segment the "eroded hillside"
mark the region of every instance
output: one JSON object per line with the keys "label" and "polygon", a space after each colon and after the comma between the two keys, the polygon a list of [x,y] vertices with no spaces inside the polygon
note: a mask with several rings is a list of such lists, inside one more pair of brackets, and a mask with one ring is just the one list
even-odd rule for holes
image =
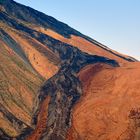
{"label": "eroded hillside", "polygon": [[83,96],[76,105],[73,110],[72,121],[72,126],[68,134],[68,140],[77,140],[81,139],[94,140],[124,140],[128,139],[133,140],[140,140],[140,131],[139,127],[140,119],[140,112],[139,110],[140,104],[139,100],[140,96],[140,72],[139,74],[140,68],[140,63],[130,63],[122,67],[113,68],[113,67],[103,64],[89,65],[81,70],[78,75],[81,82],[83,86]]}
{"label": "eroded hillside", "polygon": [[53,18],[35,10],[17,3],[12,0],[1,0],[0,3],[0,138],[3,140],[54,140],[62,140],[66,139],[71,140],[119,140],[126,140],[124,139],[138,140],[139,134],[139,88],[140,81],[139,80],[139,62],[133,58],[119,53],[84,35],[65,24]]}
{"label": "eroded hillside", "polygon": [[43,78],[36,73],[29,63],[25,63],[14,51],[1,40],[0,41],[0,107],[1,105],[0,110],[1,111],[0,116],[0,123],[1,129],[2,129],[8,134],[12,136],[14,136],[22,132],[20,131],[27,126],[30,126],[33,107],[33,100],[35,99],[37,92],[35,91],[39,90],[40,85],[43,83]]}

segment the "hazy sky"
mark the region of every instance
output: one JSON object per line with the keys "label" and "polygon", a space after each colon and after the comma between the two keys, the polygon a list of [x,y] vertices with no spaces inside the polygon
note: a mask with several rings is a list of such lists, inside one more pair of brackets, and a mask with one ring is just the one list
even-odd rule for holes
{"label": "hazy sky", "polygon": [[18,2],[29,6],[45,13],[52,16],[61,21],[66,23],[72,27],[102,43],[113,49],[123,53],[126,54],[130,55],[140,60],[140,0],[15,0]]}

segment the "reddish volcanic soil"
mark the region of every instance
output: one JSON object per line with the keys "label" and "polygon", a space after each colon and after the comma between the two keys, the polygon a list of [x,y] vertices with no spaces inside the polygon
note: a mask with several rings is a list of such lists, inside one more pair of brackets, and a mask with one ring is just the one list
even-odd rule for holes
{"label": "reddish volcanic soil", "polygon": [[[65,139],[65,134],[67,133],[66,140],[140,140],[140,62],[128,56],[119,53],[82,34],[69,26],[51,17],[25,6],[16,3],[12,0],[0,0],[0,140],[5,139],[38,140],[43,139],[56,140]],[[32,120],[37,116],[37,124],[32,124]],[[107,64],[100,64],[87,65],[95,62],[102,62]],[[82,85],[83,94],[80,99],[81,94],[81,87]],[[30,129],[25,128],[32,128],[35,130],[29,132]],[[116,66],[120,65],[120,67],[112,67],[108,65]],[[81,67],[85,66],[86,64],[87,66],[80,70]],[[81,82],[80,82],[76,76],[78,76]],[[46,95],[51,96],[46,98],[45,99]],[[70,123],[71,127],[68,129]],[[133,61],[135,63],[129,63]],[[45,128],[49,128],[49,131]],[[76,72],[81,71],[77,74]]]}
{"label": "reddish volcanic soil", "polygon": [[122,67],[114,68],[110,66],[103,64],[89,65],[82,69],[79,73],[79,78],[82,83],[84,95],[81,98],[73,110],[72,121],[72,126],[69,130],[67,140],[80,140],[78,139],[85,140],[140,140],[140,100],[140,62],[136,63],[128,63]]}
{"label": "reddish volcanic soil", "polygon": [[46,128],[46,124],[48,112],[48,106],[50,99],[49,95],[43,102],[41,105],[39,112],[38,119],[37,123],[36,128],[34,131],[26,140],[39,140]]}

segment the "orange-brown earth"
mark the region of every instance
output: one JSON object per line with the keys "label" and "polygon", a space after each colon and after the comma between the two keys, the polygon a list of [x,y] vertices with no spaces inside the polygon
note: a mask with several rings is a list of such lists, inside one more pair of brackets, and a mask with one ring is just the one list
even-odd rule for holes
{"label": "orange-brown earth", "polygon": [[[71,38],[66,38],[59,34],[53,31],[48,29],[43,31],[36,29],[37,30],[63,42],[77,47],[81,50],[88,53],[103,56],[117,60],[123,66],[119,68],[112,68],[108,66],[102,66],[98,65],[94,66],[88,66],[79,72],[79,77],[82,83],[83,87],[84,95],[77,104],[73,111],[72,118],[72,126],[68,133],[68,140],[85,139],[92,140],[96,139],[107,140],[116,140],[120,138],[120,140],[124,137],[128,137],[138,131],[133,131],[138,128],[133,129],[134,125],[133,121],[128,117],[131,109],[139,107],[138,100],[139,99],[137,94],[135,90],[139,91],[137,86],[140,82],[138,82],[138,64],[133,64],[129,63],[125,60],[113,54],[108,51],[103,49],[81,37],[76,36],[72,35]],[[30,64],[40,75],[46,79],[48,79],[54,75],[58,70],[57,64],[59,63],[59,60],[55,54],[44,45],[35,39],[15,30],[12,30],[8,27],[3,28],[20,46],[26,55]],[[32,127],[31,122],[33,103],[34,95],[29,95],[30,91],[26,91],[25,87],[22,83],[17,80],[17,76],[14,79],[16,86],[20,88],[20,92],[25,94],[21,94],[15,91],[14,87],[10,85],[9,89],[16,101],[20,103],[24,101],[25,105],[29,106],[30,113],[29,114],[24,111],[24,106],[20,107],[15,103],[11,103],[9,99],[5,101],[6,97],[3,97],[2,102],[12,114],[15,114],[15,116],[25,122]],[[38,122],[35,131],[26,140],[39,140],[40,136],[45,130],[45,123],[47,120],[48,102],[48,98],[42,103],[42,107],[39,113]],[[0,124],[2,124],[3,128],[9,135],[14,136],[19,134],[13,126],[0,114]],[[1,45],[5,46],[5,50],[9,57],[19,57],[15,59],[21,59],[11,48],[1,41]],[[8,76],[9,81],[13,81],[10,75],[9,66],[8,70],[4,69],[5,73],[10,76]],[[17,69],[15,64],[12,64],[12,71],[14,71],[14,67]],[[4,62],[2,57],[1,59],[5,65],[10,62]],[[21,99],[16,97],[20,95],[22,97],[22,101]],[[137,80],[136,82],[135,79],[131,79],[135,77]],[[136,93],[131,95],[131,91],[132,92]],[[12,96],[8,93],[9,98]],[[24,73],[21,74],[26,77]],[[37,92],[36,88],[34,92]],[[126,134],[129,132],[130,130],[130,134]],[[28,78],[30,78],[28,73]],[[135,102],[135,97],[137,102]],[[132,98],[130,97],[135,96]]]}
{"label": "orange-brown earth", "polygon": [[[114,54],[116,54],[122,56],[126,58],[130,58],[128,56],[121,54],[115,51],[110,49],[111,48],[106,48],[106,47],[102,45],[102,47],[100,47],[97,45],[87,40],[82,37],[77,36],[73,35],[72,34],[70,38],[67,38],[61,35],[50,29],[46,29],[41,27],[35,27],[33,26],[34,29],[38,31],[48,35],[58,40],[71,45],[77,47],[84,52],[88,53],[89,54],[103,56],[107,57],[111,59],[117,60],[120,64],[126,63],[127,61],[115,55]],[[111,52],[115,53],[113,54]],[[107,49],[104,49],[105,48]]]}
{"label": "orange-brown earth", "polygon": [[[47,48],[47,47],[40,43],[36,40],[28,36],[21,32],[12,29],[6,25],[2,23],[0,23],[0,28],[1,28],[12,37],[13,40],[19,45],[18,47],[22,49],[24,53],[27,57],[27,59],[23,59],[21,56],[22,53],[17,54],[15,51],[7,42],[11,41],[8,39],[4,41],[1,37],[0,40],[0,93],[0,103],[12,114],[17,118],[22,121],[26,124],[24,127],[28,126],[33,127],[31,123],[32,118],[33,114],[33,110],[35,101],[39,88],[43,82],[53,76],[58,70],[57,64],[59,63],[59,60],[56,55],[54,55],[52,51]],[[3,114],[4,113],[0,113],[0,125],[3,130],[9,135],[14,137],[20,134],[21,133],[15,124],[9,121]]]}
{"label": "orange-brown earth", "polygon": [[46,124],[48,113],[48,106],[50,99],[50,97],[47,97],[43,102],[40,107],[40,109],[38,113],[37,124],[35,129],[32,134],[28,137],[27,138],[26,140],[39,140],[43,133],[44,131],[45,133],[46,127],[47,124]]}
{"label": "orange-brown earth", "polygon": [[[39,87],[43,82],[43,78],[42,78],[32,69],[27,65],[24,62],[19,56],[15,54],[13,50],[8,47],[4,42],[0,40],[0,104],[1,104],[16,117],[23,121],[24,122],[28,125],[30,125],[33,105],[33,102],[35,98],[36,94],[36,92],[39,88]],[[6,133],[12,136],[18,135],[19,132],[16,129],[14,125],[8,120],[7,120],[5,116],[1,113],[0,118],[0,126],[4,129]]]}
{"label": "orange-brown earth", "polygon": [[83,96],[76,105],[73,110],[72,117],[72,126],[68,133],[67,140],[80,140],[78,139],[85,140],[140,140],[140,110],[139,112],[140,104],[140,62],[136,63],[130,63],[126,64],[122,67],[113,68],[113,67],[103,64],[89,65],[82,69],[79,73],[79,77],[83,87]]}
{"label": "orange-brown earth", "polygon": [[9,27],[1,23],[0,26],[6,32],[11,36],[21,48],[24,52],[32,66],[38,73],[46,79],[48,79],[54,75],[58,70],[58,67],[55,65],[59,63],[59,58],[46,46],[42,44],[38,41],[31,37],[26,35],[25,33],[20,32],[16,30],[13,30]]}
{"label": "orange-brown earth", "polygon": [[[11,18],[10,21],[15,20],[15,23],[11,22],[0,17],[0,28],[4,31],[13,39],[12,44],[10,38],[0,36],[0,103],[2,105],[14,116],[24,123],[24,128],[28,126],[34,129],[33,133],[26,140],[39,140],[45,129],[47,124],[48,106],[50,98],[48,97],[42,102],[40,108],[39,107],[37,126],[33,126],[31,122],[33,115],[33,109],[36,106],[35,101],[39,89],[45,80],[47,80],[58,72],[60,61],[59,55],[54,52],[45,44],[28,34],[27,28],[49,36],[64,43],[71,45],[89,54],[103,56],[116,60],[121,66],[116,68],[104,64],[88,65],[81,70],[78,75],[82,85],[83,95],[74,107],[72,113],[72,125],[67,134],[67,140],[140,140],[140,120],[140,101],[140,62],[130,63],[125,59],[131,59],[135,61],[135,59],[112,50],[99,43],[94,40],[90,41],[81,34],[77,33],[77,31],[73,31],[72,28],[68,27],[49,17],[43,16],[40,21],[41,12],[37,17],[37,12],[17,4],[12,6],[8,2],[8,7],[0,6],[0,14],[2,13],[6,14],[6,16]],[[23,131],[18,129],[16,122],[11,122],[8,118],[4,116],[4,113],[0,112],[0,129],[2,129],[10,136],[14,137],[20,134]],[[57,28],[53,26],[52,21],[56,22],[54,25],[60,24]],[[10,6],[12,7],[9,14],[8,9]],[[59,26],[66,27],[61,29],[60,30]],[[15,28],[11,25],[16,23]],[[12,3],[14,1],[6,0]],[[68,30],[72,30],[70,34]],[[45,26],[47,22],[48,27]],[[37,37],[39,34],[35,33]],[[18,48],[13,49],[14,46]],[[0,29],[0,35],[2,31]],[[24,26],[19,26],[21,24]]]}

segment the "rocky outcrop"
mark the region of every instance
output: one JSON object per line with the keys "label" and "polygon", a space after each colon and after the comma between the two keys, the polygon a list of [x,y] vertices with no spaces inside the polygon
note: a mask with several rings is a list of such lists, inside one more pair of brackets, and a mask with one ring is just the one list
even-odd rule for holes
{"label": "rocky outcrop", "polygon": [[9,136],[1,129],[0,130],[0,138],[3,140],[11,140],[13,138]]}
{"label": "rocky outcrop", "polygon": [[[79,99],[82,94],[82,88],[79,80],[77,77],[77,72],[83,67],[88,64],[101,63],[105,63],[114,66],[118,66],[117,62],[113,61],[115,60],[110,60],[106,58],[97,56],[91,56],[87,54],[81,52],[77,49],[71,47],[71,50],[68,45],[67,48],[61,50],[66,50],[62,52],[64,53],[59,52],[59,54],[63,60],[63,62],[60,69],[58,73],[46,82],[42,87],[39,94],[38,99],[39,101],[37,109],[36,114],[34,117],[34,123],[36,123],[37,119],[37,115],[39,115],[38,111],[39,112],[41,105],[45,99],[49,96],[51,97],[48,109],[48,115],[46,124],[46,128],[45,132],[42,133],[42,135],[41,139],[44,140],[55,140],[53,139],[61,140],[65,140],[66,135],[67,131],[70,126],[71,118],[71,112],[72,108],[74,105]],[[59,51],[60,51],[63,46],[62,45],[59,49]]]}

